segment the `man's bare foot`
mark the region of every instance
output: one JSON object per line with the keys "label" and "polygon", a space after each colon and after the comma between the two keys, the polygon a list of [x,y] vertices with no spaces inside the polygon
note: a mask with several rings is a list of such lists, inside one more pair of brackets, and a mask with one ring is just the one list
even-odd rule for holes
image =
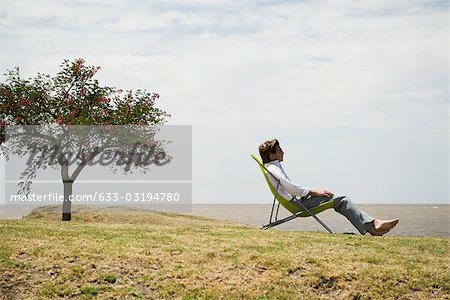
{"label": "man's bare foot", "polygon": [[380,220],[376,219],[373,221],[374,229],[375,231],[379,232],[388,231],[393,228],[398,224],[399,220],[400,219],[386,220]]}
{"label": "man's bare foot", "polygon": [[378,231],[373,228],[370,228],[368,231],[371,235],[376,236],[381,236],[385,234],[390,231],[389,229],[387,230]]}
{"label": "man's bare foot", "polygon": [[376,236],[381,236],[387,233],[388,232],[397,225],[399,221],[398,219],[388,220],[379,220],[377,219],[373,221],[373,228],[370,228],[368,231],[371,235]]}

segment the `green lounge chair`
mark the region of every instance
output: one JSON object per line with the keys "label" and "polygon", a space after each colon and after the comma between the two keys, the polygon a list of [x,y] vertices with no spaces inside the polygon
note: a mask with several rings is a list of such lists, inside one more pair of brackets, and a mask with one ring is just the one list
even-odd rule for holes
{"label": "green lounge chair", "polygon": [[[281,224],[289,221],[296,218],[301,217],[314,217],[328,232],[333,233],[333,231],[323,222],[315,215],[323,211],[334,207],[334,199],[323,203],[318,206],[308,209],[299,201],[295,202],[291,200],[299,200],[295,197],[290,200],[286,199],[279,194],[278,193],[279,181],[261,162],[254,154],[250,154],[253,159],[257,162],[271,191],[274,196],[270,217],[269,223],[262,226],[262,229],[267,229]],[[278,215],[280,204],[290,212],[293,214],[278,221]],[[276,188],[272,184],[269,179],[269,174],[278,181]],[[276,209],[276,213],[274,219],[273,216],[274,208],[276,204],[276,200],[278,200],[278,204]]]}

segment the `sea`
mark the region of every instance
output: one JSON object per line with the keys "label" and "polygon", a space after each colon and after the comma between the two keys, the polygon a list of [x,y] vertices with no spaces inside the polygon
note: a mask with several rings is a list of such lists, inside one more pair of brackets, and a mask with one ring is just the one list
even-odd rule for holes
{"label": "sea", "polygon": [[[358,204],[358,208],[379,219],[400,219],[399,224],[386,235],[390,236],[419,236],[450,237],[450,205],[446,204]],[[258,228],[270,221],[271,204],[193,204],[178,212],[241,224],[249,225]],[[349,221],[341,215],[330,209],[319,214],[318,217],[336,233],[358,233]],[[268,230],[278,230],[327,232],[312,216],[307,218],[297,218]],[[22,206],[16,205],[12,206],[0,205],[0,219],[20,219],[29,214],[39,206]],[[133,205],[123,206],[124,210],[132,208],[153,210],[169,211],[165,208],[161,209]],[[290,214],[284,208],[280,206],[278,220]],[[77,214],[75,208],[72,214]]]}

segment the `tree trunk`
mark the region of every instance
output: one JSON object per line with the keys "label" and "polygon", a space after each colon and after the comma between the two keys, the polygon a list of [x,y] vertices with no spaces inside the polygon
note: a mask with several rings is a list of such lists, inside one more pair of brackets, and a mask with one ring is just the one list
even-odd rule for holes
{"label": "tree trunk", "polygon": [[75,180],[82,170],[87,164],[88,160],[84,159],[78,166],[72,175],[73,176],[69,176],[69,163],[62,153],[59,152],[59,158],[58,160],[61,166],[61,174],[63,182],[64,188],[64,199],[63,204],[62,221],[71,221],[71,202],[70,197],[72,194],[72,187]]}
{"label": "tree trunk", "polygon": [[72,195],[72,191],[73,181],[65,181],[63,182],[64,186],[64,199],[63,204],[62,221],[70,221],[71,219],[71,200],[68,198]]}

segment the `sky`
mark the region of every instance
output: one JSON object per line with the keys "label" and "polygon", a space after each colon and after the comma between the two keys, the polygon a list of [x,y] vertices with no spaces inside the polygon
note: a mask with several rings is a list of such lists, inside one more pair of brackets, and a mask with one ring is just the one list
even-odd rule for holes
{"label": "sky", "polygon": [[250,1],[202,0],[180,1],[62,0],[54,1],[0,0],[0,69],[2,73],[18,65],[24,77],[32,77],[38,73],[55,74],[64,59],[85,58],[87,65],[102,66],[97,76],[102,84],[125,89],[146,89],[160,94],[159,106],[172,115],[167,125],[192,125],[193,134],[192,179],[194,203],[271,203],[272,197],[255,162],[249,157],[264,140],[278,138],[285,153],[283,167],[294,182],[312,189],[328,189],[338,195],[347,195],[358,203],[449,203],[449,150],[448,43],[449,5],[447,1],[386,0],[374,1]]}

